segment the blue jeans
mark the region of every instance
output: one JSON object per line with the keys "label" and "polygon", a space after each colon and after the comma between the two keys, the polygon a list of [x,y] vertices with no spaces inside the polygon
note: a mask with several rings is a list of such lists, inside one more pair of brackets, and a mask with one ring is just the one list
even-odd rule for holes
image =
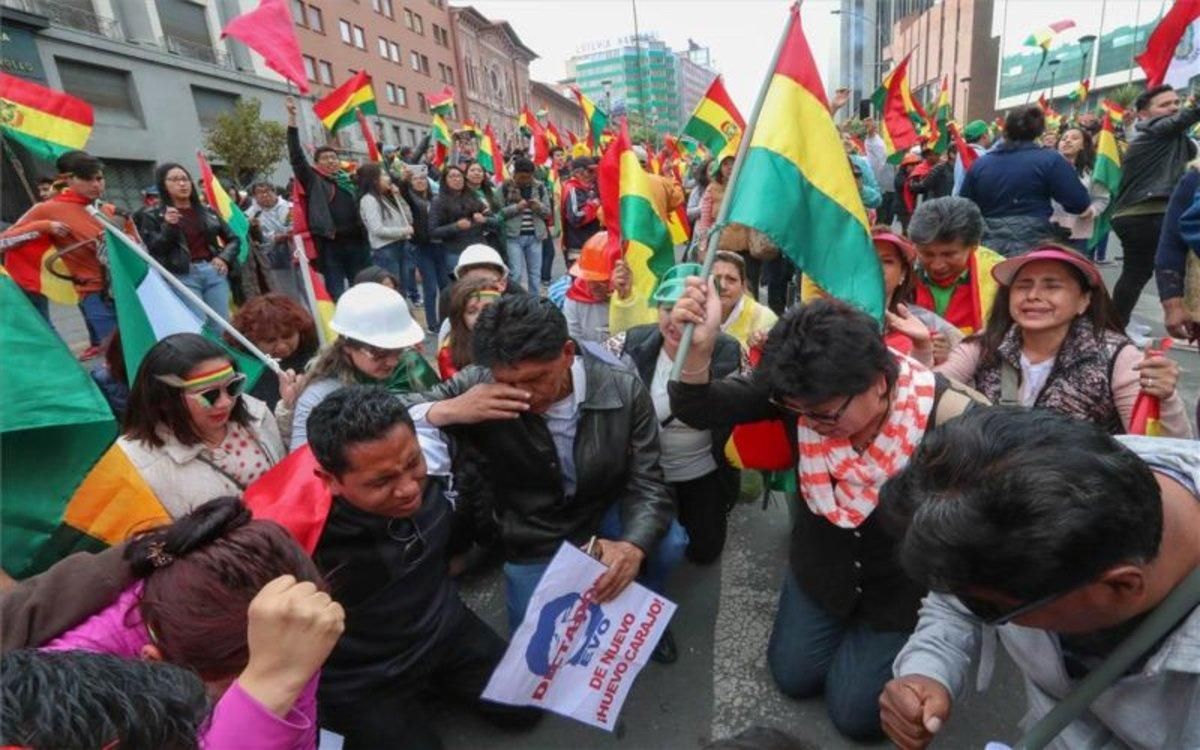
{"label": "blue jeans", "polygon": [[[229,312],[230,289],[227,277],[218,273],[209,261],[192,262],[187,274],[179,276],[179,280],[190,290],[198,296],[222,318],[228,320]],[[207,319],[207,315],[198,309],[193,310],[203,319]]]}
{"label": "blue jeans", "polygon": [[768,646],[767,661],[776,684],[783,693],[794,698],[813,697],[824,693],[831,721],[842,735],[862,741],[882,738],[878,700],[884,686],[892,677],[892,663],[911,633],[906,632],[879,632],[857,619],[843,620],[829,614],[801,590],[793,573],[789,571],[785,580],[775,621]]}
{"label": "blue jeans", "polygon": [[107,339],[117,326],[117,319],[113,303],[104,299],[103,295],[97,292],[84,295],[80,300],[79,307],[85,319],[92,345],[97,345]]}
{"label": "blue jeans", "polygon": [[440,290],[449,284],[449,274],[446,264],[446,255],[440,245],[428,244],[422,245],[414,243],[416,264],[421,273],[425,315],[427,327],[436,331],[438,316],[437,303]]}
{"label": "blue jeans", "polygon": [[536,295],[540,289],[540,282],[542,258],[542,242],[534,235],[521,235],[517,237],[508,237],[507,242],[507,251],[510,269],[510,278],[522,286],[530,293]]}
{"label": "blue jeans", "polygon": [[416,269],[414,260],[411,256],[411,251],[408,241],[398,240],[371,251],[372,263],[382,268],[396,278],[401,285],[402,293],[406,294],[411,301],[416,302],[421,298],[416,282]]}
{"label": "blue jeans", "polygon": [[[687,533],[677,521],[672,520],[670,526],[653,553],[646,558],[642,574],[636,580],[657,593],[663,593],[667,576],[682,560],[689,541]],[[511,633],[515,632],[523,619],[533,593],[549,565],[548,561],[540,563],[529,563],[525,564],[505,563],[503,567],[506,581],[507,610]],[[618,503],[614,503],[603,518],[597,534],[598,538],[619,539],[621,534],[620,510]]]}

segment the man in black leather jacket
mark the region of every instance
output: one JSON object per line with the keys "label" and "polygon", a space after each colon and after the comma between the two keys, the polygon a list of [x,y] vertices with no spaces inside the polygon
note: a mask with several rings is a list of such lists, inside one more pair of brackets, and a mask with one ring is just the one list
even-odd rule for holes
{"label": "man in black leather jacket", "polygon": [[443,436],[452,437],[457,451],[467,446],[486,481],[458,504],[481,525],[495,525],[504,551],[510,626],[515,630],[550,558],[563,542],[583,546],[596,537],[594,549],[609,570],[597,582],[597,600],[601,603],[615,598],[646,566],[645,584],[659,590],[669,568],[680,559],[687,536],[675,522],[676,508],[660,468],[657,419],[648,393],[635,373],[570,339],[562,313],[547,299],[515,294],[490,305],[480,316],[474,332],[474,364],[426,394],[404,396],[417,426],[431,474],[439,474],[449,458]]}

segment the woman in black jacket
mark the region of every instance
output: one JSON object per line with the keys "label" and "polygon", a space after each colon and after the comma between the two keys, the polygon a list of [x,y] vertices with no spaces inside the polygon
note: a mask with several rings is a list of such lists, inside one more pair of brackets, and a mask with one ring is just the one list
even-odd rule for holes
{"label": "woman in black jacket", "polygon": [[228,276],[240,252],[240,240],[212,209],[200,203],[197,189],[189,172],[179,163],[164,163],[156,169],[155,179],[162,202],[144,214],[138,228],[148,249],[153,256],[219,315],[228,320],[230,303],[230,287]]}
{"label": "woman in black jacket", "polygon": [[440,291],[449,285],[451,269],[447,265],[440,243],[435,243],[430,233],[430,211],[435,197],[431,187],[428,170],[424,165],[404,165],[401,170],[399,184],[401,196],[408,204],[412,212],[414,233],[411,241],[417,267],[420,272],[427,330],[438,320],[437,303]]}
{"label": "woman in black jacket", "polygon": [[487,220],[485,204],[466,186],[464,170],[456,166],[448,166],[445,171],[440,192],[431,205],[429,222],[430,234],[433,239],[441,242],[447,268],[452,270],[456,266],[459,254],[469,245],[484,242],[484,231]]}

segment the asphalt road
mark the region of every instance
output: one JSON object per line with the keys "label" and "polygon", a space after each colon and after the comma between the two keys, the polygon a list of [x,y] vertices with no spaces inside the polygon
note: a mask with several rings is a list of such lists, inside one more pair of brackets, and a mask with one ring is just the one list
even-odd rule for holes
{"label": "asphalt road", "polygon": [[[726,737],[754,724],[779,727],[819,748],[864,747],[841,738],[829,722],[821,699],[792,701],[775,690],[765,664],[765,652],[786,561],[789,511],[777,498],[764,509],[760,504],[742,504],[732,512],[728,545],[722,558],[712,566],[702,568],[686,563],[674,574],[667,593],[680,605],[672,625],[681,652],[677,663],[667,666],[650,663],[634,685],[616,729],[612,734],[551,715],[528,735],[501,734],[476,718],[433,706],[441,717],[447,746],[452,750],[484,750],[498,748],[697,748],[712,738]],[[1024,712],[1023,689],[1012,665],[1002,656],[988,691],[968,694],[956,707],[935,748],[983,748],[988,740],[1015,740],[1019,735],[1017,724]],[[464,595],[474,610],[504,633],[503,587],[498,571],[464,584]],[[1176,347],[1170,354],[1184,368],[1180,389],[1188,404],[1194,404],[1200,392],[1200,359],[1194,347]],[[77,310],[53,306],[53,323],[76,352],[86,347],[86,336]],[[1151,336],[1162,336],[1161,311],[1151,282],[1136,309],[1133,321],[1149,327]],[[1110,289],[1119,272],[1119,266],[1102,269]]]}

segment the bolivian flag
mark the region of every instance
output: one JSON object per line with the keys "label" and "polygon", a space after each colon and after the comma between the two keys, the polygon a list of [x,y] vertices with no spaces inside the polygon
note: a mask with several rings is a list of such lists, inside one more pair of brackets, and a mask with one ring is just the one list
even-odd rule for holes
{"label": "bolivian flag", "polygon": [[434,166],[440,169],[448,157],[452,143],[451,130],[443,117],[439,114],[434,114],[431,123],[431,142],[435,145]]}
{"label": "bolivian flag", "polygon": [[3,530],[0,563],[6,573],[18,579],[39,573],[66,555],[78,551],[97,551],[122,541],[135,532],[169,521],[168,515],[123,452],[113,442],[117,434],[116,420],[96,385],[60,339],[32,307],[10,277],[0,269],[0,347],[5,353],[5,366],[0,369],[0,448],[0,526]]}
{"label": "bolivian flag", "polygon": [[83,100],[4,73],[0,73],[0,129],[4,136],[23,147],[37,157],[51,162],[67,151],[82,149],[89,138],[93,125],[93,108]]}
{"label": "bolivian flag", "polygon": [[898,163],[911,148],[919,143],[921,137],[916,126],[916,120],[924,120],[926,114],[913,96],[907,76],[907,66],[912,55],[911,51],[892,72],[886,76],[880,90],[875,93],[874,98],[877,109],[881,112],[878,131],[885,145],[885,150],[889,161]]}
{"label": "bolivian flag", "polygon": [[721,76],[716,76],[684,127],[682,134],[704,144],[714,153],[720,153],[728,143],[738,137],[747,125],[726,91]]}
{"label": "bolivian flag", "polygon": [[607,113],[600,110],[592,100],[583,94],[579,87],[574,87],[573,92],[583,112],[585,125],[587,129],[586,140],[588,147],[592,153],[597,153],[601,148],[601,138],[603,133],[608,126],[609,120]]}
{"label": "bolivian flag", "polygon": [[315,103],[313,109],[326,128],[332,132],[356,122],[355,110],[360,109],[364,114],[377,115],[377,107],[370,76],[364,71],[360,71],[328,95]]}
{"label": "bolivian flag", "polygon": [[[1107,188],[1111,196],[1116,196],[1120,188],[1122,177],[1121,155],[1117,143],[1110,114],[1106,112],[1102,123],[1102,127],[1096,142],[1096,153],[1093,171],[1093,182],[1102,185]],[[1113,200],[1095,223],[1093,234],[1088,243],[1089,248],[1095,247],[1109,231],[1112,209],[1117,201]]]}
{"label": "bolivian flag", "polygon": [[[1128,434],[1152,436],[1163,436],[1161,420],[1161,399],[1139,390],[1133,405],[1128,430]],[[1145,353],[1149,357],[1162,357],[1174,342],[1172,338],[1163,338],[1158,348],[1151,348]]]}
{"label": "bolivian flag", "polygon": [[824,89],[801,26],[798,4],[792,6],[785,38],[756,122],[753,126],[745,159],[726,199],[731,201],[728,222],[744,224],[764,232],[807,276],[832,295],[856,305],[881,321],[884,313],[884,291],[882,273],[870,234],[866,214],[837,130],[830,115]]}
{"label": "bolivian flag", "polygon": [[484,169],[491,173],[496,184],[502,184],[507,178],[503,156],[499,151],[493,129],[489,123],[482,132],[479,151],[479,160]]}
{"label": "bolivian flag", "polygon": [[251,247],[249,234],[250,224],[244,213],[233,201],[220,182],[214,175],[209,164],[201,151],[196,151],[203,189],[209,205],[229,227],[240,240],[238,262],[245,263],[249,256]]}

